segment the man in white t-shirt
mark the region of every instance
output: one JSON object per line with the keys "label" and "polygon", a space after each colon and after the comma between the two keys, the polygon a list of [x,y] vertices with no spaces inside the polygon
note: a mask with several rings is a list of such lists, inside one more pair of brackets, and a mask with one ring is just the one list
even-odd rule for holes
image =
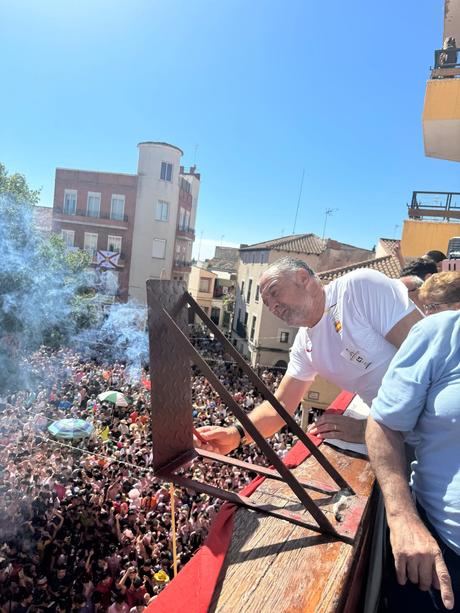
{"label": "man in white t-shirt", "polygon": [[[392,358],[412,327],[422,316],[408,297],[407,289],[397,280],[391,280],[381,273],[365,268],[346,274],[325,286],[305,262],[287,257],[276,261],[262,276],[259,283],[262,300],[270,311],[289,325],[300,327],[292,348],[288,369],[275,394],[288,411],[293,414],[317,374],[327,379],[346,390],[358,393],[368,405],[377,394],[383,376]],[[353,442],[364,442],[365,421],[334,414],[325,414],[310,431],[321,438],[333,438]],[[207,442],[206,449],[226,453],[236,448],[244,438],[246,442],[251,440],[238,424],[225,428],[210,426],[200,428],[200,433]],[[285,423],[268,401],[264,401],[250,413],[250,418],[265,437],[273,436]]]}

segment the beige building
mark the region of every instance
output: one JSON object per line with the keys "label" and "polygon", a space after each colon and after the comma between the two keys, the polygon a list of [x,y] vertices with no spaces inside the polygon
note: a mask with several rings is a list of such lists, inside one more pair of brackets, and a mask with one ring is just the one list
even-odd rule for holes
{"label": "beige building", "polygon": [[232,329],[232,341],[239,351],[248,358],[252,366],[287,367],[290,346],[291,346],[298,328],[285,325],[264,306],[259,294],[259,280],[263,272],[275,261],[285,256],[290,256],[304,261],[317,272],[323,271],[343,265],[365,260],[375,255],[372,251],[345,244],[329,239],[321,239],[313,234],[303,234],[284,237],[240,248],[240,260],[237,278],[238,282],[235,299],[235,308]]}
{"label": "beige building", "polygon": [[188,291],[209,317],[211,313],[213,298],[215,282],[217,278],[217,274],[203,267],[194,264],[191,269],[188,286]]}
{"label": "beige building", "polygon": [[195,234],[194,230],[200,182],[200,176],[193,167],[186,173],[180,163],[183,151],[174,145],[156,142],[144,142],[139,144],[138,178],[129,279],[129,296],[142,303],[146,302],[146,280],[150,278],[184,280],[186,284],[191,270],[191,255]]}
{"label": "beige building", "polygon": [[231,315],[233,311],[234,293],[236,275],[226,271],[219,271],[211,270],[203,266],[193,265],[189,280],[188,291],[211,319],[224,333],[229,331],[231,322]]}

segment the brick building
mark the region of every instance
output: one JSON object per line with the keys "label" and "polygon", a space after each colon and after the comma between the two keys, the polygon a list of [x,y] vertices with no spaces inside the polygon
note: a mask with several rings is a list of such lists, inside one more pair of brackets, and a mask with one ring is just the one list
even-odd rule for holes
{"label": "brick building", "polygon": [[[139,143],[138,170],[136,174],[128,174],[57,168],[56,173],[53,212],[53,231],[61,234],[69,248],[86,249],[93,257],[93,266],[98,282],[97,288],[105,297],[104,302],[125,301],[131,298],[142,304],[146,302],[145,282],[148,278],[181,279],[187,282],[191,267],[191,254],[195,235],[194,228],[201,177],[193,166],[188,172],[179,164],[183,153],[178,147],[166,143],[152,142]],[[99,250],[119,254],[117,267],[106,272],[96,266],[96,255]]]}

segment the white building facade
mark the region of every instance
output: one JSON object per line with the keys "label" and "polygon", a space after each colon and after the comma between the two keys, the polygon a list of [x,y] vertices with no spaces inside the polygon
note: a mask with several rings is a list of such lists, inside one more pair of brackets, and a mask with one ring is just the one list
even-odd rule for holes
{"label": "white building facade", "polygon": [[187,173],[180,164],[182,150],[171,144],[155,142],[144,142],[139,144],[138,180],[129,277],[129,297],[141,303],[146,303],[146,283],[147,279],[183,280],[187,283],[191,267],[191,255],[195,234],[194,229],[200,182],[200,177],[192,167]]}

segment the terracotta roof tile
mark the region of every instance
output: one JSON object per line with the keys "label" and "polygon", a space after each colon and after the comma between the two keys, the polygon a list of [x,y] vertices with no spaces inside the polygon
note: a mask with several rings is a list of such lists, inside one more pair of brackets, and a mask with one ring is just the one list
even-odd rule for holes
{"label": "terracotta roof tile", "polygon": [[323,272],[317,274],[323,283],[327,283],[349,272],[363,268],[369,268],[381,272],[391,278],[399,278],[401,268],[396,257],[392,255],[388,255],[383,257],[371,259]]}
{"label": "terracotta roof tile", "polygon": [[314,254],[320,255],[327,247],[327,241],[320,238],[313,234],[301,234],[297,235],[292,235],[254,244],[241,248],[241,251],[247,251],[263,249],[267,249],[284,251],[297,253]]}
{"label": "terracotta roof tile", "polygon": [[400,240],[396,239],[380,238],[379,240],[380,244],[386,252],[389,256],[390,255],[394,254],[397,249],[400,245]]}

